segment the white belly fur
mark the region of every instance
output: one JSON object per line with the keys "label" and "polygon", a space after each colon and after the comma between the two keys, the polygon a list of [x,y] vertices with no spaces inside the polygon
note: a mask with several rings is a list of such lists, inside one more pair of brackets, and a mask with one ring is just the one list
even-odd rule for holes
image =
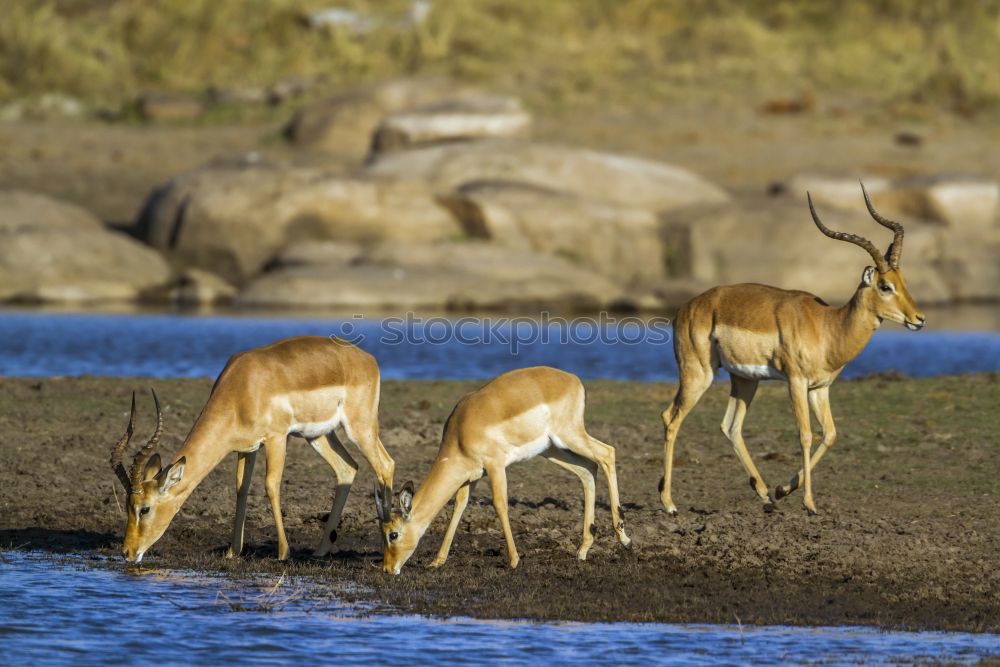
{"label": "white belly fur", "polygon": [[547,433],[541,437],[514,448],[508,452],[505,458],[505,465],[508,466],[514,463],[527,460],[534,457],[549,448],[552,441],[549,435]]}
{"label": "white belly fur", "polygon": [[786,376],[770,365],[738,364],[734,364],[723,362],[722,364],[725,369],[732,374],[744,378],[754,380],[763,380],[767,379],[780,380],[785,380]]}
{"label": "white belly fur", "polygon": [[342,406],[338,406],[336,413],[328,420],[319,422],[303,423],[294,423],[290,425],[288,432],[291,434],[297,434],[304,438],[309,439],[316,438],[331,432],[343,421],[343,411]]}

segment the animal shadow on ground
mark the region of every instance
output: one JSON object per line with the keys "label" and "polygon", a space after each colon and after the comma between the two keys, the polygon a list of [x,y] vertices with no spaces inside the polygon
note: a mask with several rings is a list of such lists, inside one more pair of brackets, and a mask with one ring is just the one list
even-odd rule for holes
{"label": "animal shadow on ground", "polygon": [[110,533],[103,533],[80,529],[76,530],[62,530],[34,527],[22,529],[0,529],[0,548],[8,549],[32,549],[55,552],[65,552],[108,548],[121,539]]}

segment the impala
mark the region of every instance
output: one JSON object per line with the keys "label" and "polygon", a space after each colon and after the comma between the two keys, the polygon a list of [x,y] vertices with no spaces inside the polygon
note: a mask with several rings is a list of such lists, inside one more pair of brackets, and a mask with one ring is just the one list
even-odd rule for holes
{"label": "impala", "polygon": [[[807,193],[809,207],[815,225],[825,236],[860,246],[869,253],[875,265],[864,268],[859,286],[850,301],[840,308],[833,308],[812,294],[756,284],[744,284],[714,287],[681,307],[674,324],[674,351],[679,370],[679,388],[671,406],[661,414],[665,428],[664,474],[659,487],[662,504],[673,515],[677,511],[670,495],[674,445],[683,420],[712,382],[714,373],[721,365],[731,376],[730,399],[721,427],[750,478],[750,485],[770,511],[776,501],[804,485],[803,504],[810,514],[816,513],[812,490],[811,471],[837,439],[829,402],[829,388],[847,363],[859,354],[885,319],[919,331],[926,321],[909,293],[899,264],[904,233],[903,226],[878,215],[862,185],[864,201],[874,221],[894,231],[894,237],[884,257],[867,238],[829,230],[821,221]],[[761,379],[786,380],[798,429],[803,465],[786,486],[777,486],[772,495],[748,453],[742,435],[743,421]],[[822,428],[822,439],[815,452],[811,454],[810,406]]]}
{"label": "impala", "polygon": [[337,483],[332,509],[315,555],[323,556],[331,550],[339,521],[358,467],[334,432],[338,426],[367,459],[381,484],[392,485],[394,463],[380,442],[377,418],[380,387],[379,367],[372,356],[341,339],[299,336],[232,356],[214,384],[206,404],[172,462],[164,467],[155,451],[163,426],[159,402],[154,392],[157,424],[151,439],[136,454],[128,472],[121,460],[135,426],[135,394],[126,431],[112,450],[111,465],[127,492],[127,522],[123,551],[126,560],[138,562],[164,532],[179,509],[202,480],[230,453],[237,453],[236,479],[237,507],[228,557],[238,556],[242,552],[247,499],[257,450],[263,445],[266,461],[265,485],[278,534],[278,559],[285,560],[289,553],[280,507],[280,484],[285,461],[287,435],[301,435],[333,469]]}
{"label": "impala", "polygon": [[509,523],[506,466],[540,455],[580,477],[584,493],[583,541],[576,555],[584,561],[594,540],[595,475],[599,465],[608,481],[613,530],[626,548],[632,542],[625,532],[617,485],[614,448],[588,435],[584,425],[585,390],[576,376],[548,367],[535,367],[507,372],[461,399],[446,422],[438,455],[425,481],[414,495],[412,482],[405,483],[393,502],[391,487],[375,488],[375,510],[383,529],[383,568],[386,573],[398,574],[432,521],[451,497],[455,497],[455,510],[432,568],[445,564],[454,535],[475,483],[485,475],[490,477],[494,507],[502,524],[511,568],[516,568],[520,562]]}

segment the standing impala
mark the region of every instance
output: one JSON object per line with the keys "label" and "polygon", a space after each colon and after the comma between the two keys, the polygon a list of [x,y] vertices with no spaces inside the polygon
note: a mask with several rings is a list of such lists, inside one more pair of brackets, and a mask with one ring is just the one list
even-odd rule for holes
{"label": "standing impala", "polygon": [[535,367],[507,372],[459,401],[446,423],[439,452],[428,477],[414,496],[412,483],[407,482],[396,496],[396,508],[392,506],[391,487],[375,488],[376,514],[382,525],[384,551],[383,570],[397,575],[438,513],[453,495],[456,507],[432,568],[445,564],[454,535],[474,484],[486,474],[490,477],[494,506],[503,527],[511,567],[515,569],[520,562],[509,523],[506,466],[540,455],[577,475],[583,484],[584,498],[583,540],[577,555],[584,561],[594,540],[595,473],[600,465],[608,481],[613,528],[622,544],[629,547],[631,540],[625,533],[617,486],[614,448],[591,437],[584,427],[585,391],[578,377],[549,367]]}
{"label": "standing impala", "polygon": [[380,442],[377,418],[380,384],[378,365],[371,355],[340,339],[299,336],[232,356],[216,381],[206,404],[172,463],[162,468],[159,455],[154,453],[163,426],[159,403],[153,393],[158,422],[152,438],[136,454],[129,472],[121,461],[134,429],[135,415],[134,393],[128,427],[112,451],[110,464],[126,490],[128,516],[123,551],[126,560],[138,562],[164,532],[183,503],[205,477],[230,453],[237,453],[237,508],[228,557],[238,556],[242,552],[247,499],[257,450],[263,445],[266,459],[265,485],[278,533],[278,558],[285,561],[289,552],[280,509],[280,484],[285,461],[287,435],[294,434],[305,438],[333,469],[338,487],[316,556],[329,553],[358,466],[333,432],[340,425],[349,441],[359,448],[382,484],[392,485],[394,463]]}
{"label": "standing impala", "polygon": [[[731,375],[731,396],[721,426],[750,478],[750,485],[770,510],[776,501],[805,484],[803,503],[810,514],[816,514],[810,472],[836,440],[836,433],[829,403],[829,388],[847,363],[860,353],[885,318],[919,331],[926,321],[907,290],[899,264],[904,233],[903,226],[878,215],[862,185],[864,201],[874,221],[893,230],[895,236],[884,257],[870,241],[858,235],[832,231],[822,224],[808,195],[809,208],[817,228],[828,237],[858,245],[870,254],[876,266],[864,268],[861,282],[849,303],[834,309],[812,294],[753,284],[716,287],[694,298],[680,309],[674,325],[674,350],[679,369],[680,386],[671,406],[661,414],[665,427],[664,475],[660,483],[661,502],[672,515],[677,511],[670,495],[674,445],[682,421],[712,382],[715,370],[724,366]],[[787,381],[802,453],[802,469],[784,486],[778,486],[771,495],[748,452],[742,437],[743,420],[760,381],[767,378]],[[822,427],[823,439],[813,454],[809,406]]]}

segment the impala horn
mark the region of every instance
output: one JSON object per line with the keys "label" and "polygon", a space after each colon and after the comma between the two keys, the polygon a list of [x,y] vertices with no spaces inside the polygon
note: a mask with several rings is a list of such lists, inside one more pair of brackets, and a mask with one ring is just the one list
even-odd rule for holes
{"label": "impala horn", "polygon": [[392,492],[390,488],[382,486],[381,489],[377,480],[373,482],[373,494],[376,511],[376,514],[380,522],[385,523],[391,518],[392,504]]}
{"label": "impala horn", "polygon": [[126,494],[130,494],[132,490],[131,480],[122,461],[123,454],[129,443],[134,431],[136,412],[135,394],[133,391],[132,395],[130,415],[128,424],[125,432],[114,447],[112,449],[110,460],[111,467],[124,487]]}
{"label": "impala horn", "polygon": [[896,222],[889,220],[878,213],[873,206],[862,182],[861,187],[866,205],[870,214],[876,222],[894,231],[894,236],[893,240],[885,254],[885,258],[892,269],[898,269],[902,246],[904,233],[903,226]]}
{"label": "impala horn", "polygon": [[155,450],[163,430],[163,420],[159,401],[155,391],[151,389],[156,411],[156,427],[153,434],[147,442],[136,454],[133,461],[131,473],[131,489],[137,489],[141,486],[143,479],[143,469]]}
{"label": "impala horn", "polygon": [[[889,265],[886,258],[878,250],[871,241],[861,236],[843,232],[835,232],[826,227],[820,220],[812,202],[811,196],[807,191],[807,199],[810,211],[814,222],[820,231],[825,235],[833,239],[844,241],[857,245],[867,251],[871,256],[879,273],[884,275],[889,269]],[[897,234],[901,240],[902,232],[900,226],[900,230]],[[870,210],[874,213],[873,209]]]}

